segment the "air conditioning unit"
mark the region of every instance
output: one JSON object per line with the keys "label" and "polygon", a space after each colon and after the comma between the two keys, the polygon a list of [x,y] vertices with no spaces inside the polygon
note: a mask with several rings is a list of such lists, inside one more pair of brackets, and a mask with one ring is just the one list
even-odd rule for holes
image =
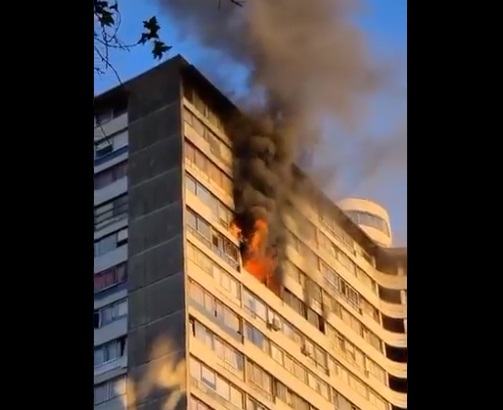
{"label": "air conditioning unit", "polygon": [[301,353],[306,356],[309,357],[311,357],[311,354],[305,346],[302,346],[301,349]]}
{"label": "air conditioning unit", "polygon": [[117,233],[117,242],[122,242],[128,239],[128,230],[129,229],[125,228],[121,230]]}
{"label": "air conditioning unit", "polygon": [[274,331],[279,331],[281,328],[280,323],[278,319],[273,319],[268,321],[267,326],[270,329]]}

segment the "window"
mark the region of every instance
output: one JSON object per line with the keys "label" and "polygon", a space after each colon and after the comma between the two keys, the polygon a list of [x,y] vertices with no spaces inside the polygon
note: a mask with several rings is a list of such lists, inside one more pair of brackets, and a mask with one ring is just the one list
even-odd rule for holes
{"label": "window", "polygon": [[266,352],[268,352],[269,346],[268,341],[262,332],[261,332],[253,326],[247,323],[246,322],[245,329],[245,336],[247,340],[248,340],[262,350]]}
{"label": "window", "polygon": [[206,404],[201,401],[195,397],[194,396],[190,396],[189,403],[189,409],[187,410],[215,410]]}
{"label": "window", "polygon": [[127,161],[124,161],[114,165],[113,166],[98,173],[94,177],[94,189],[97,190],[101,189],[109,185],[118,180],[127,176]]}
{"label": "window", "polygon": [[125,262],[95,274],[94,277],[94,294],[98,293],[104,290],[119,284],[125,282],[127,275],[127,266]]}
{"label": "window", "polygon": [[121,246],[126,244],[128,239],[128,231],[126,227],[120,230],[107,235],[98,240],[94,242],[94,257],[100,256],[110,252]]}
{"label": "window", "polygon": [[303,399],[298,395],[294,392],[287,388],[285,385],[278,381],[276,381],[276,386],[275,393],[278,398],[285,403],[291,407],[296,410],[309,410],[310,406],[308,402]]}
{"label": "window", "polygon": [[357,224],[367,226],[379,230],[385,234],[389,236],[390,234],[388,225],[386,221],[380,217],[376,215],[367,212],[361,211],[347,211],[348,216]]}
{"label": "window", "polygon": [[267,308],[265,304],[253,294],[246,289],[243,289],[242,295],[242,299],[243,307],[254,317],[258,317],[264,321],[267,321]]}
{"label": "window", "polygon": [[128,196],[129,195],[125,194],[104,203],[94,208],[94,229],[96,230],[101,229],[126,217],[128,212]]}
{"label": "window", "polygon": [[345,301],[353,307],[356,311],[361,312],[361,301],[360,294],[332,269],[326,263],[322,262],[320,265],[320,269],[323,275],[325,283],[332,293],[336,294],[343,297]]}
{"label": "window", "polygon": [[120,358],[125,354],[126,337],[120,337],[122,338],[116,339],[101,345],[94,348],[94,367],[97,367]]}
{"label": "window", "polygon": [[366,358],[366,366],[368,371],[371,376],[375,378],[382,383],[386,384],[387,383],[387,379],[385,370],[380,366],[372,360],[368,358]]}
{"label": "window", "polygon": [[97,405],[120,396],[126,394],[126,376],[121,376],[116,378],[108,380],[105,382],[98,384],[94,386],[94,405]]}
{"label": "window", "polygon": [[103,138],[94,142],[94,165],[97,166],[106,162],[128,151],[128,143],[127,145],[128,137],[127,130],[122,130],[110,136]]}
{"label": "window", "polygon": [[300,332],[292,325],[288,322],[287,321],[283,321],[283,332],[285,335],[287,337],[295,343],[299,345],[303,344],[302,343],[302,338]]}
{"label": "window", "polygon": [[334,205],[327,198],[324,198],[319,202],[323,202],[321,208],[319,212],[321,221],[324,225],[340,242],[346,249],[353,253],[354,251],[355,244],[351,236],[340,227],[337,222],[340,218],[336,213]]}
{"label": "window", "polygon": [[332,400],[335,405],[336,410],[337,409],[344,410],[360,410],[359,408],[343,396],[336,390],[332,388]]}
{"label": "window", "polygon": [[321,232],[319,232],[319,242],[320,248],[326,252],[328,254],[333,257],[336,257],[336,249],[332,242],[326,235]]}
{"label": "window", "polygon": [[360,280],[367,288],[371,289],[373,293],[377,294],[378,292],[377,284],[371,279],[369,275],[365,273],[362,269],[357,267],[357,275]]}
{"label": "window", "polygon": [[317,392],[321,395],[326,399],[329,400],[329,385],[324,382],[313,374],[309,372],[308,373],[307,382],[308,386]]}
{"label": "window", "polygon": [[247,366],[247,380],[249,385],[256,390],[257,390],[266,395],[268,398],[272,399],[272,377],[259,366],[252,362],[248,361]]}
{"label": "window", "polygon": [[383,348],[381,340],[373,333],[369,330],[365,328],[363,328],[363,336],[365,340],[375,348],[381,352],[383,351]]}
{"label": "window", "polygon": [[338,249],[337,255],[337,259],[348,271],[354,275],[356,275],[356,266],[352,260],[343,252],[339,250]]}
{"label": "window", "polygon": [[273,359],[274,360],[281,365],[285,364],[284,363],[283,351],[277,346],[273,343],[270,343],[270,354]]}
{"label": "window", "polygon": [[104,326],[114,321],[126,316],[128,312],[127,298],[119,301],[112,303],[94,311],[94,327],[97,328]]}
{"label": "window", "polygon": [[267,408],[259,403],[248,396],[247,399],[247,404],[246,409],[249,410],[268,410]]}

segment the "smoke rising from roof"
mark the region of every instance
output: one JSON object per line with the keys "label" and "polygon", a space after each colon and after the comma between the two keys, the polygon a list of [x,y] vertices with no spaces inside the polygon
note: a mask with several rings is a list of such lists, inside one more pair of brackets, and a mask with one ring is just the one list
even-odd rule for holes
{"label": "smoke rising from roof", "polygon": [[[354,0],[248,0],[243,7],[237,7],[228,1],[222,0],[218,8],[218,0],[158,0],[163,10],[182,26],[185,33],[204,47],[218,52],[222,57],[222,65],[226,61],[246,67],[249,71],[248,85],[249,93],[244,103],[248,118],[233,118],[228,125],[228,131],[233,140],[236,160],[234,180],[237,219],[245,238],[252,235],[257,218],[266,221],[268,228],[267,246],[281,260],[284,250],[285,237],[281,222],[281,215],[286,206],[289,193],[296,186],[293,167],[298,157],[306,151],[315,152],[314,148],[320,144],[323,132],[322,124],[328,120],[337,121],[348,133],[355,132],[365,116],[367,101],[388,78],[387,73],[376,67],[367,47],[363,33],[351,20],[352,13],[356,11],[360,3]],[[336,163],[328,167],[336,171]],[[218,65],[211,70],[220,70]]]}

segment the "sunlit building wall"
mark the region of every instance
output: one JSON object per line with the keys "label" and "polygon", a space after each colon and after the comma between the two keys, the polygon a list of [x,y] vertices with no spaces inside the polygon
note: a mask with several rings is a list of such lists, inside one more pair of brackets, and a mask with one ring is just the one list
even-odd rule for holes
{"label": "sunlit building wall", "polygon": [[95,165],[94,358],[95,410],[147,409],[152,410],[327,410],[398,410],[407,408],[407,347],[406,324],[407,250],[391,248],[391,227],[387,224],[389,242],[378,240],[358,221],[354,206],[339,208],[320,193],[310,201],[292,198],[293,208],[283,218],[289,236],[283,293],[278,297],[243,268],[238,242],[232,231],[233,211],[231,141],[224,131],[219,111],[231,103],[195,69],[179,56],[95,98]]}

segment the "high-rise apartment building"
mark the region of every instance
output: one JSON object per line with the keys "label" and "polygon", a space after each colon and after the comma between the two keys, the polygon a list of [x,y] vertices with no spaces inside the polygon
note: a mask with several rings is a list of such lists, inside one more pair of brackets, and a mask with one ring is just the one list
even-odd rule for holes
{"label": "high-rise apartment building", "polygon": [[[223,130],[220,112],[231,103],[194,68],[179,56],[95,98],[94,237],[94,405],[98,410],[210,410],[398,410],[407,408],[406,249],[390,249],[391,229],[385,210],[368,201],[347,200],[337,206],[320,193],[310,201],[293,198],[291,213],[283,216],[288,236],[284,286],[280,298],[244,269],[238,240],[233,232],[233,194],[231,141]],[[296,229],[302,219],[303,232]]]}

